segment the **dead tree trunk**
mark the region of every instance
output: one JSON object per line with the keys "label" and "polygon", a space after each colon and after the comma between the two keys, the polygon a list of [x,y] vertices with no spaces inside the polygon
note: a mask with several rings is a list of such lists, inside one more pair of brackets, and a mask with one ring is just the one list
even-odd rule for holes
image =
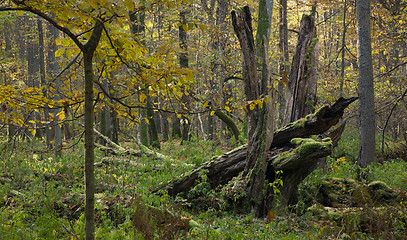
{"label": "dead tree trunk", "polygon": [[[342,116],[345,108],[358,98],[352,98],[348,99],[340,98],[336,103],[331,106],[324,106],[315,113],[305,117],[276,131],[270,149],[268,156],[266,176],[269,181],[274,181],[274,170],[283,170],[284,189],[282,191],[283,198],[288,198],[284,203],[288,204],[293,189],[296,189],[299,182],[311,172],[314,168],[304,168],[304,164],[308,166],[316,163],[319,158],[331,154],[326,143],[316,144],[310,148],[303,142],[290,142],[295,138],[305,138],[323,133],[336,124]],[[155,192],[164,191],[168,191],[169,196],[175,196],[179,193],[188,191],[196,185],[199,178],[199,172],[205,170],[209,182],[213,188],[226,183],[243,171],[246,165],[247,147],[244,145],[208,162],[170,183],[156,189]],[[293,154],[286,153],[286,158],[283,154],[285,148],[285,153],[289,149]],[[296,144],[301,146],[293,149]],[[304,154],[298,154],[298,150]],[[336,141],[340,139],[335,137]],[[335,142],[331,144],[335,145]]]}
{"label": "dead tree trunk", "polygon": [[304,15],[301,21],[297,45],[295,55],[293,56],[292,69],[288,81],[286,97],[286,111],[284,119],[284,125],[303,117],[308,114],[312,113],[314,110],[316,98],[317,80],[317,69],[318,63],[317,59],[318,55],[318,45],[317,47],[318,40],[314,23],[314,19],[312,16]]}
{"label": "dead tree trunk", "polygon": [[[262,218],[266,212],[264,191],[265,181],[264,177],[267,167],[267,150],[272,142],[274,121],[272,121],[273,117],[272,90],[270,94],[267,86],[272,86],[270,75],[268,60],[268,52],[269,38],[271,29],[272,1],[268,0],[260,0],[259,5],[259,19],[256,38],[256,44],[254,42],[250,11],[248,6],[236,11],[231,11],[233,28],[239,40],[242,51],[242,73],[245,84],[245,90],[246,98],[249,104],[247,107],[248,131],[247,158],[245,167],[242,178],[245,180],[245,192],[246,194],[244,208],[254,212],[255,216]],[[252,106],[253,102],[258,101],[262,101],[260,96],[266,96],[271,100],[270,105],[264,102],[263,105],[258,105]],[[257,65],[262,67],[262,72],[261,77],[257,76]]]}

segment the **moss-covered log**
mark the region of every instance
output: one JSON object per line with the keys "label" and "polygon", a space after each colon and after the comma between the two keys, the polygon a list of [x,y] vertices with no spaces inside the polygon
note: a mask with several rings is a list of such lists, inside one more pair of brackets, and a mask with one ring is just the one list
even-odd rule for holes
{"label": "moss-covered log", "polygon": [[[331,151],[331,144],[328,140],[320,142],[309,139],[292,139],[295,138],[305,138],[317,134],[321,134],[337,123],[342,115],[345,108],[357,98],[345,99],[341,98],[331,107],[325,106],[316,113],[307,116],[307,117],[276,131],[271,148],[268,155],[269,156],[266,175],[269,181],[273,181],[275,170],[283,169],[284,174],[283,178],[284,184],[282,191],[288,198],[292,198],[296,191],[297,186],[302,180],[306,176],[315,169],[316,165],[320,158],[329,155]],[[167,191],[169,195],[174,196],[181,192],[188,191],[196,185],[199,180],[200,172],[204,171],[207,176],[207,181],[214,187],[225,184],[240,173],[245,167],[246,161],[247,147],[243,145],[219,157],[215,158],[210,161],[178,178],[169,184],[158,187],[154,192]]]}
{"label": "moss-covered log", "polygon": [[[390,230],[389,237],[384,237],[383,233],[390,229],[393,229],[396,225],[405,230],[404,226],[407,224],[406,192],[401,190],[397,190],[390,187],[385,183],[381,181],[376,181],[366,184],[352,179],[342,178],[333,178],[322,181],[319,187],[318,193],[315,201],[318,202],[307,209],[321,219],[331,220],[336,221],[338,225],[342,225],[344,232],[351,233],[356,231],[360,231],[372,233],[383,239],[393,239],[395,235]],[[406,239],[407,232],[401,230],[395,239]]]}
{"label": "moss-covered log", "polygon": [[[241,146],[223,155],[212,160],[180,177],[169,184],[160,187],[154,192],[163,191],[168,191],[169,195],[174,196],[181,192],[187,191],[194,187],[200,179],[200,173],[203,172],[206,174],[208,181],[213,188],[228,183],[231,179],[239,174],[244,169],[246,162],[246,146]],[[331,151],[331,142],[320,142],[309,139],[303,139],[304,143],[299,143],[296,148],[291,148],[286,151],[280,148],[270,152],[270,156],[275,155],[269,158],[268,163],[268,169],[285,170],[293,169],[309,164],[317,159],[330,155]],[[295,139],[299,141],[301,139]]]}
{"label": "moss-covered log", "polygon": [[312,163],[317,159],[331,154],[331,150],[332,142],[329,138],[325,139],[321,142],[310,139],[293,138],[290,143],[297,145],[295,149],[283,153],[279,155],[272,161],[272,166],[277,170],[291,170],[301,168]]}
{"label": "moss-covered log", "polygon": [[353,102],[359,98],[354,97],[348,99],[340,98],[331,106],[326,105],[316,111],[316,112],[287,125],[279,129],[275,132],[273,142],[270,148],[283,146],[287,144],[294,138],[306,138],[312,135],[316,135],[321,134],[328,130],[339,121],[342,116],[345,109]]}
{"label": "moss-covered log", "polygon": [[227,183],[231,179],[236,176],[244,169],[246,161],[246,156],[247,150],[245,144],[219,157],[217,157],[205,163],[201,166],[181,176],[172,182],[168,184],[159,187],[153,192],[168,191],[169,196],[174,196],[181,192],[189,191],[193,187],[197,184],[201,172],[205,172],[212,187]]}
{"label": "moss-covered log", "polygon": [[236,124],[232,118],[225,113],[220,110],[216,110],[214,114],[218,117],[229,127],[233,134],[237,142],[238,140],[239,142],[239,135],[240,133],[238,128]]}

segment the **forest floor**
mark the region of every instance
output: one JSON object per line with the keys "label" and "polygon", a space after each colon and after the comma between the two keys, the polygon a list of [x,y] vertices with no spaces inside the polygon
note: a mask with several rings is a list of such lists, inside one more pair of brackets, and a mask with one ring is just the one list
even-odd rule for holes
{"label": "forest floor", "polygon": [[[203,188],[199,190],[205,201],[198,204],[193,204],[180,197],[174,199],[165,194],[157,195],[151,192],[159,186],[211,159],[214,155],[220,155],[234,147],[219,142],[191,141],[182,145],[176,140],[162,143],[160,153],[172,158],[167,160],[162,160],[144,156],[110,156],[96,149],[96,216],[97,222],[96,239],[250,239],[402,239],[407,236],[407,223],[390,219],[392,223],[378,232],[371,228],[367,231],[359,226],[357,219],[350,218],[340,222],[320,219],[307,210],[314,202],[320,183],[325,179],[334,177],[343,178],[355,178],[357,171],[355,163],[357,148],[352,130],[347,128],[339,145],[328,159],[325,168],[315,170],[301,185],[299,191],[299,203],[286,214],[277,217],[272,213],[264,220],[254,218],[250,215],[238,213],[238,209],[227,209],[223,207],[215,190]],[[43,141],[18,143],[14,148],[3,152],[0,161],[0,239],[84,239],[84,206],[83,145],[78,145],[66,150],[61,158],[55,158],[52,153],[45,151]],[[380,180],[397,189],[407,189],[407,163],[399,158],[381,163],[374,163],[369,170],[369,181]],[[177,217],[160,223],[152,218],[148,211],[152,209],[168,212]],[[183,225],[179,219],[189,220],[189,226]],[[137,149],[136,145],[129,142],[126,146]],[[141,222],[147,224],[140,227]]]}

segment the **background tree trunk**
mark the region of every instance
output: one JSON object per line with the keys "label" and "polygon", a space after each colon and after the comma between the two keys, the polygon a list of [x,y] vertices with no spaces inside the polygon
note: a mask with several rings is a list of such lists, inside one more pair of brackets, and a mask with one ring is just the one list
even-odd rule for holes
{"label": "background tree trunk", "polygon": [[[189,68],[188,50],[187,37],[187,33],[185,29],[186,28],[188,28],[187,23],[186,16],[187,12],[183,9],[182,9],[179,15],[180,20],[179,33],[179,44],[180,48],[179,59],[180,67],[185,69]],[[190,135],[190,121],[188,117],[184,115],[183,114],[181,118],[182,128],[182,141],[189,141]],[[185,92],[182,96],[181,101],[185,108],[189,109],[189,102],[188,97]],[[183,7],[182,5],[181,8]]]}
{"label": "background tree trunk", "polygon": [[[45,86],[47,84],[45,78],[45,64],[44,43],[44,33],[43,28],[42,21],[39,17],[39,19],[37,19],[38,37],[39,43],[39,55],[38,55],[40,75],[40,80],[41,86]],[[49,121],[49,114],[50,110],[46,104],[43,109],[44,113],[44,120],[45,124],[40,124],[41,128],[45,129],[44,130],[46,141],[47,149],[51,149],[51,132],[49,126],[50,126]],[[46,98],[47,95],[47,91],[45,88],[41,91]]]}
{"label": "background tree trunk", "polygon": [[[59,117],[58,115],[61,110],[61,106],[57,106],[57,107],[54,112],[54,114],[55,118],[52,124],[54,125],[54,147],[55,155],[59,158],[62,154],[62,132],[61,127],[59,124]],[[55,46],[50,53],[51,53],[50,62],[51,60],[52,66],[53,77],[57,77],[59,65],[56,57],[55,54],[57,47]],[[59,34],[58,30],[55,27],[51,26],[50,28],[52,35],[52,40],[55,44],[56,39],[58,38]],[[58,91],[59,90],[61,85],[61,82],[59,78],[55,78],[55,87]],[[60,100],[61,96],[58,94],[55,95],[55,100]]]}
{"label": "background tree trunk", "polygon": [[289,68],[290,68],[289,64],[288,41],[288,34],[287,11],[287,0],[280,0],[280,7],[279,14],[280,12],[279,40],[280,60],[279,73],[282,77],[282,82],[278,82],[278,89],[279,117],[279,121],[278,126],[281,126],[284,120],[285,107],[286,103],[285,98],[285,91],[286,89],[284,85],[288,80]]}
{"label": "background tree trunk", "polygon": [[357,45],[358,49],[358,65],[359,71],[358,75],[359,83],[359,99],[360,128],[359,149],[358,163],[363,169],[371,163],[375,161],[375,121],[374,96],[373,74],[371,42],[370,23],[370,0],[356,0],[357,15],[357,19],[358,41]]}
{"label": "background tree trunk", "polygon": [[341,62],[341,79],[340,84],[339,97],[343,97],[343,87],[345,79],[345,60],[346,42],[346,18],[347,4],[347,0],[344,0],[343,15],[343,23],[342,40],[342,44],[341,55],[342,53]]}

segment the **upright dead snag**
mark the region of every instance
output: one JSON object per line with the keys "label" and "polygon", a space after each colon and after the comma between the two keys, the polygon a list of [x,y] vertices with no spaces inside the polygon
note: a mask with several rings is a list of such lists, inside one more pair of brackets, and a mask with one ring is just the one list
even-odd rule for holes
{"label": "upright dead snag", "polygon": [[295,54],[293,57],[291,72],[288,81],[286,96],[286,108],[284,120],[284,125],[297,120],[314,111],[315,102],[316,100],[317,82],[318,74],[317,70],[318,60],[317,62],[318,54],[318,39],[316,34],[316,30],[313,16],[304,15],[301,21],[299,35]]}

